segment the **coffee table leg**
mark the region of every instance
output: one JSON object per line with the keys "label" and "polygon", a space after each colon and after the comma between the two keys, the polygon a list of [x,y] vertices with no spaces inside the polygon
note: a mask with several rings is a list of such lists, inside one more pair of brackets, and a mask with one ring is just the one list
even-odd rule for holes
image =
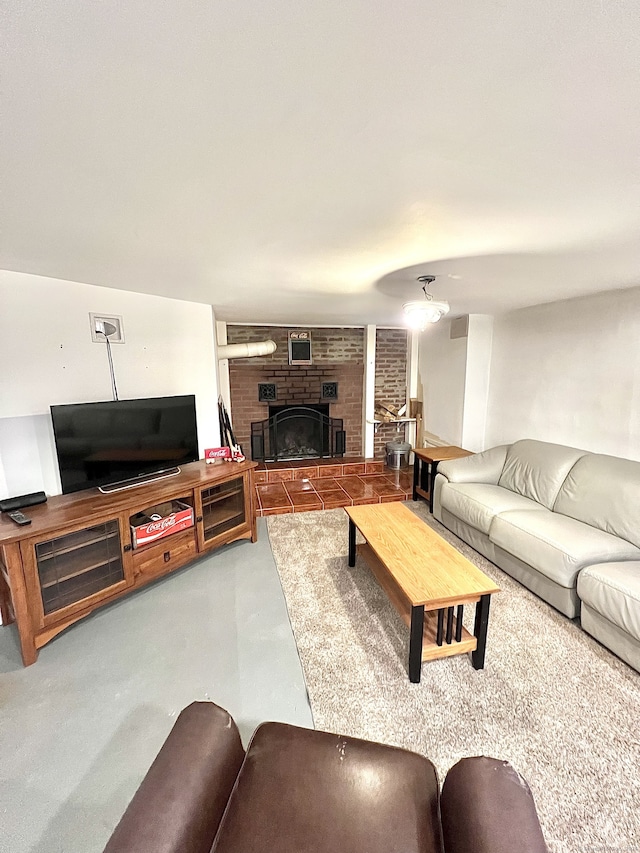
{"label": "coffee table leg", "polygon": [[348,548],[348,567],[355,567],[356,553],[356,525],[350,517],[349,519]]}
{"label": "coffee table leg", "polygon": [[422,657],[424,618],[424,605],[411,607],[411,618],[409,652],[409,678],[412,683],[419,683],[421,679]]}
{"label": "coffee table leg", "polygon": [[490,598],[490,594],[482,595],[476,606],[474,632],[477,642],[477,647],[472,653],[472,662],[474,669],[483,669],[484,665],[487,633],[489,616]]}
{"label": "coffee table leg", "polygon": [[413,485],[413,493],[412,497],[413,501],[417,501],[419,496],[416,489],[419,483],[420,475],[421,461],[415,453],[414,455]]}

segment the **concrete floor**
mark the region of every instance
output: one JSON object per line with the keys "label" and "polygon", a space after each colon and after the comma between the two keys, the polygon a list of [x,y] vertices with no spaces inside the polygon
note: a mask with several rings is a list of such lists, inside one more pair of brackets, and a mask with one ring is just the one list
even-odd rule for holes
{"label": "concrete floor", "polygon": [[258,724],[265,720],[279,720],[307,727],[313,726],[304,680],[264,522],[259,519],[259,542],[237,542],[99,611],[68,629],[42,650],[35,666],[22,668],[14,625],[0,629],[0,849],[20,853],[99,853],[183,707],[195,700],[212,700],[233,714],[245,742]]}

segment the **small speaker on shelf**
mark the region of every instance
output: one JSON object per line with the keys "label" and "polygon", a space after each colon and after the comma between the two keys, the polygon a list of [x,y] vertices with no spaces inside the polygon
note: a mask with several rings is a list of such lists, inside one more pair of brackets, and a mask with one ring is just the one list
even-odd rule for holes
{"label": "small speaker on shelf", "polygon": [[43,491],[37,492],[0,500],[0,512],[8,512],[30,506],[36,505],[47,501],[47,497]]}

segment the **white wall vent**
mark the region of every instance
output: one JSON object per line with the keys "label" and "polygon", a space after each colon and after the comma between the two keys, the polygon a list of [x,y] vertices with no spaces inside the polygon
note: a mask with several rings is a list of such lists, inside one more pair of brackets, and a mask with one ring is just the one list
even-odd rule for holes
{"label": "white wall vent", "polygon": [[110,343],[125,343],[122,316],[97,313],[89,313],[92,341],[104,344],[107,337]]}
{"label": "white wall vent", "polygon": [[450,339],[465,338],[468,336],[468,329],[469,315],[464,315],[460,317],[452,319],[450,323]]}

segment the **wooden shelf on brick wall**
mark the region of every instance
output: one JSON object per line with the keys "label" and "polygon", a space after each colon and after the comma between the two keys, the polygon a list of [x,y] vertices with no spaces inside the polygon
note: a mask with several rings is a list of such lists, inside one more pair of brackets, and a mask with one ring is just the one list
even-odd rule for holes
{"label": "wooden shelf on brick wall", "polygon": [[416,423],[416,418],[399,418],[397,419],[390,419],[380,420],[376,419],[372,420],[367,420],[367,423],[374,425],[374,432],[377,432],[379,427],[383,425],[390,424],[398,425],[400,424],[404,425],[412,423]]}

